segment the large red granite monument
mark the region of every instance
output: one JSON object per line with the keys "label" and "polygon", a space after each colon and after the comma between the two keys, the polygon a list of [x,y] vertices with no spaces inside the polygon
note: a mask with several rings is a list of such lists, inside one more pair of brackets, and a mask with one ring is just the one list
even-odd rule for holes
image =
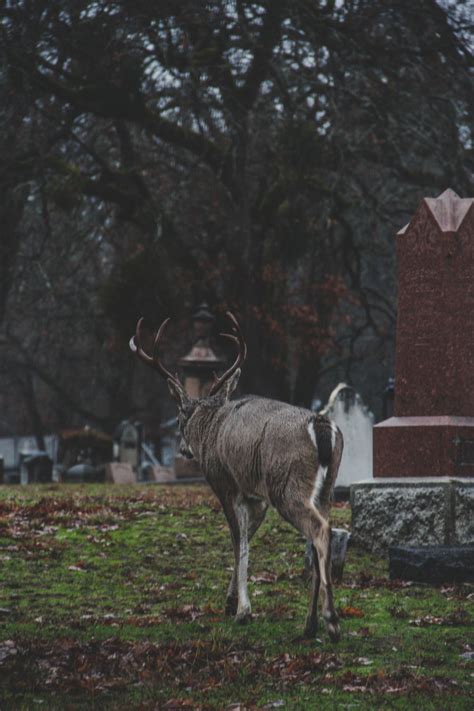
{"label": "large red granite monument", "polygon": [[474,477],[474,198],[462,199],[449,188],[437,198],[425,198],[408,225],[397,234],[398,294],[394,417],[374,426],[374,477],[423,477],[448,476]]}
{"label": "large red granite monument", "polygon": [[394,545],[423,546],[474,545],[474,198],[462,199],[451,190],[447,190],[437,198],[424,198],[408,225],[397,234],[398,290],[394,416],[376,425],[373,432],[373,479],[358,482],[351,486],[352,534],[357,544],[382,553]]}

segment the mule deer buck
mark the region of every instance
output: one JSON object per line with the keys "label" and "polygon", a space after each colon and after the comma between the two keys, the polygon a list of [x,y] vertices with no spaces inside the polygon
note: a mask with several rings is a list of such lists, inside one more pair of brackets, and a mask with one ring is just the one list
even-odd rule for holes
{"label": "mule deer buck", "polygon": [[315,636],[317,628],[317,607],[320,588],[322,595],[322,613],[331,641],[339,640],[338,618],[334,608],[331,577],[331,533],[328,516],[332,494],[343,450],[343,439],[340,430],[326,417],[305,409],[262,397],[251,396],[232,401],[230,397],[237,385],[247,350],[238,322],[231,313],[227,311],[234,333],[220,334],[238,344],[239,351],[235,363],[220,377],[216,377],[207,397],[192,399],[187,395],[177,376],[173,376],[164,366],[158,357],[158,348],[169,319],[163,322],[156,335],[151,357],[142,348],[141,330],[143,319],[138,321],[135,335],[130,339],[130,349],[143,361],[157,370],[167,381],[170,392],[178,405],[178,421],[182,439],[180,451],[184,456],[196,458],[209,484],[222,505],[230,530],[235,559],[235,563],[226,598],[226,614],[235,616],[236,621],[242,623],[251,618],[251,608],[247,588],[248,543],[264,520],[267,509],[270,504],[307,539],[311,540],[313,547],[312,589],[305,629],[305,636]]}

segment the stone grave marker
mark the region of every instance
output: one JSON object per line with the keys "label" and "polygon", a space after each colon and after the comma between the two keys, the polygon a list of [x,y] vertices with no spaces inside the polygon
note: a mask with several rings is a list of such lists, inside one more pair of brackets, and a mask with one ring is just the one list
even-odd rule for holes
{"label": "stone grave marker", "polygon": [[119,462],[130,464],[135,470],[138,466],[139,462],[139,433],[137,427],[131,422],[127,420],[121,423],[121,432],[118,447],[118,454]]}
{"label": "stone grave marker", "polygon": [[106,481],[110,483],[121,484],[136,484],[136,476],[132,466],[128,463],[114,462],[106,464]]}
{"label": "stone grave marker", "polygon": [[396,243],[399,269],[394,416],[374,426],[374,481],[351,487],[353,534],[357,541],[373,549],[402,544],[419,545],[473,544],[474,494],[474,198],[462,199],[451,190],[446,190],[437,198],[424,198],[410,223],[397,234]]}
{"label": "stone grave marker", "polygon": [[152,465],[151,468],[151,474],[150,481],[153,481],[157,483],[171,483],[177,480],[174,472],[171,468],[158,465]]}
{"label": "stone grave marker", "polygon": [[348,487],[355,482],[372,478],[373,419],[373,414],[369,411],[356,391],[344,383],[340,383],[332,392],[327,404],[321,412],[331,418],[339,426],[344,438],[344,450],[336,482],[336,487]]}
{"label": "stone grave marker", "polygon": [[21,458],[20,477],[21,484],[44,483],[48,483],[52,481],[52,476],[53,462],[47,452],[40,450],[28,452],[28,453]]}

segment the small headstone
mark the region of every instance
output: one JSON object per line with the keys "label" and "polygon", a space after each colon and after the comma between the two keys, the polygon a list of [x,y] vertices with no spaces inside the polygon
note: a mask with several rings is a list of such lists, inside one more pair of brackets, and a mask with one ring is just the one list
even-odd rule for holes
{"label": "small headstone", "polygon": [[332,576],[333,582],[340,583],[342,580],[345,560],[350,537],[350,533],[344,529],[336,528],[332,528],[331,535],[331,556]]}
{"label": "small headstone", "polygon": [[196,459],[189,459],[178,454],[174,460],[174,473],[177,479],[200,478],[202,480],[203,476]]}
{"label": "small headstone", "polygon": [[106,481],[110,483],[121,484],[136,484],[136,476],[130,463],[113,462],[106,465]]}
{"label": "small headstone", "polygon": [[81,462],[74,465],[63,472],[62,481],[69,483],[88,483],[100,481],[101,479],[97,468],[88,462]]}
{"label": "small headstone", "polygon": [[336,487],[348,487],[355,482],[372,477],[372,434],[374,417],[364,404],[355,389],[341,382],[331,394],[327,404],[321,412],[331,418],[339,426],[344,438],[344,450],[336,482]]}
{"label": "small headstone", "polygon": [[52,472],[53,464],[52,460],[46,452],[38,450],[29,453],[21,459],[20,475],[21,479],[21,484],[42,483],[47,483],[52,481]]}
{"label": "small headstone", "polygon": [[389,548],[389,573],[391,579],[400,579],[426,583],[463,582],[474,582],[474,546],[441,546],[411,547],[397,546]]}
{"label": "small headstone", "polygon": [[153,481],[157,483],[167,483],[176,481],[175,475],[172,469],[167,467],[153,465],[149,467],[151,471],[150,474],[149,481]]}
{"label": "small headstone", "polygon": [[[347,530],[339,528],[331,528],[331,572],[333,582],[340,583],[342,581],[344,566],[348,545],[351,535]],[[307,541],[305,555],[305,570],[308,575],[311,571],[313,560],[313,550],[311,541]]]}
{"label": "small headstone", "polygon": [[138,467],[139,459],[139,435],[137,427],[132,423],[128,421],[124,421],[119,443],[119,461],[122,463],[128,463],[134,468]]}

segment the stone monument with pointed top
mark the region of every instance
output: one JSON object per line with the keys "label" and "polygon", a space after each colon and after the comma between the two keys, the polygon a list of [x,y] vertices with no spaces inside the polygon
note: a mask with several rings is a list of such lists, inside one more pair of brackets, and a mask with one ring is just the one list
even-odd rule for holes
{"label": "stone monument with pointed top", "polygon": [[449,188],[436,199],[425,198],[409,224],[397,234],[398,293],[394,416],[376,426],[374,432],[374,477],[409,476],[474,476],[474,199],[461,199]]}
{"label": "stone monument with pointed top", "polygon": [[376,425],[373,433],[374,481],[352,486],[353,527],[356,540],[373,548],[385,548],[394,543],[429,545],[474,542],[474,198],[462,199],[449,188],[437,198],[424,198],[410,223],[396,235],[398,267],[398,299],[396,339],[394,416]]}

